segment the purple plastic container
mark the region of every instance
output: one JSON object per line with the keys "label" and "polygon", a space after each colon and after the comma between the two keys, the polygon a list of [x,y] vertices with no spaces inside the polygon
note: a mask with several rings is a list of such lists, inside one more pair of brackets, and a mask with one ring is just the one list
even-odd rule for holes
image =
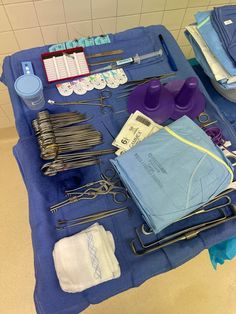
{"label": "purple plastic container", "polygon": [[204,111],[205,107],[205,97],[200,91],[198,87],[198,79],[195,77],[190,77],[185,80],[176,80],[169,82],[166,86],[167,90],[173,94],[175,101],[175,107],[171,117],[174,121],[185,115],[192,119],[194,119],[199,116],[200,113]]}
{"label": "purple plastic container", "polygon": [[132,113],[138,110],[143,113],[149,117],[154,121],[158,123],[162,123],[169,119],[173,113],[175,105],[173,95],[161,84],[159,80],[154,79],[146,83],[139,86],[129,95],[128,102],[128,112]]}

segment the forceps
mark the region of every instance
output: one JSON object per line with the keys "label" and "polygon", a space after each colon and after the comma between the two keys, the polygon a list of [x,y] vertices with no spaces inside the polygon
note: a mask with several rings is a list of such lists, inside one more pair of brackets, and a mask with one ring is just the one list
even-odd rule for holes
{"label": "forceps", "polygon": [[120,207],[122,208],[118,208],[104,211],[92,214],[78,218],[77,218],[70,220],[58,220],[57,222],[56,229],[58,230],[62,230],[66,228],[74,227],[78,225],[84,224],[95,221],[115,215],[125,211],[128,210],[129,214],[131,211],[132,210],[128,207]]}
{"label": "forceps", "polygon": [[94,198],[98,195],[111,194],[113,198],[113,201],[118,204],[124,202],[127,198],[126,193],[123,192],[122,187],[117,186],[113,183],[104,180],[100,180],[99,185],[97,188],[91,187],[87,189],[83,192],[76,191],[67,193],[68,196],[75,196],[79,199],[77,200],[84,199],[89,199]]}
{"label": "forceps", "polygon": [[[89,199],[92,198],[96,197],[98,195],[111,194],[114,202],[118,204],[120,204],[126,201],[129,197],[125,187],[121,186],[120,181],[114,169],[112,168],[107,168],[101,175],[101,180],[89,183],[85,185],[75,189],[65,191],[65,193],[69,196],[77,196],[79,197],[88,196]],[[87,188],[84,192],[80,192],[85,188]]]}
{"label": "forceps", "polygon": [[[236,188],[229,188],[218,195],[211,200],[207,203],[194,211],[191,213],[175,221],[176,222],[178,222],[194,216],[195,215],[207,213],[216,210],[220,210],[222,207],[231,205],[232,204],[232,200],[230,196],[228,194],[236,190],[234,189]],[[141,226],[141,230],[144,235],[148,235],[153,233],[153,232],[148,225],[144,224]],[[206,208],[211,205],[221,200],[225,200],[225,202],[218,205],[213,206],[209,208]]]}
{"label": "forceps", "polygon": [[111,194],[114,202],[118,204],[120,204],[124,202],[128,199],[128,195],[124,190],[120,190],[123,188],[115,186],[114,184],[104,180],[100,180],[100,181],[93,182],[92,184],[96,184],[99,182],[100,186],[96,188],[92,187],[89,188],[82,192],[77,191],[73,192],[67,192],[67,193],[70,197],[63,201],[51,206],[50,209],[51,212],[54,213],[60,208],[66,205],[83,200],[88,200],[93,199],[100,195],[104,195]]}
{"label": "forceps", "polygon": [[75,153],[61,154],[58,155],[56,159],[45,164],[41,167],[41,169],[45,175],[52,176],[57,174],[58,172],[73,169],[99,164],[100,162],[99,156],[102,156],[106,154],[110,154],[114,153],[114,149],[104,149],[102,150],[92,151]]}
{"label": "forceps", "polygon": [[112,198],[115,203],[120,204],[124,202],[128,199],[128,195],[124,188],[120,186],[118,186],[114,183],[108,183],[106,182],[103,186],[101,190],[102,191],[97,193],[102,195],[104,194],[108,194],[112,195]]}
{"label": "forceps", "polygon": [[[148,246],[147,244],[145,249],[143,246],[141,250],[137,249],[136,245],[135,244],[135,240],[132,240],[130,244],[133,252],[136,255],[142,256],[148,253],[154,252],[160,249],[175,243],[185,240],[189,240],[195,238],[200,232],[205,231],[220,225],[229,221],[235,220],[236,218],[236,206],[234,205],[230,205],[230,206],[233,211],[233,216],[220,218],[216,220],[209,222],[203,223],[196,226],[185,229],[157,241],[156,241],[149,245]],[[142,247],[142,242],[141,245]]]}
{"label": "forceps", "polygon": [[[192,217],[192,216],[200,214],[205,213],[219,209],[224,206],[227,206],[231,204],[232,202],[231,198],[227,194],[235,190],[233,189],[229,189],[225,191],[218,195],[213,199],[203,206],[189,214],[177,220],[178,221],[179,221]],[[210,205],[211,205],[220,200],[222,200],[224,199],[227,201],[223,204],[220,204],[212,207],[210,208],[205,208],[207,207]]]}
{"label": "forceps", "polygon": [[129,81],[122,86],[122,89],[120,95],[119,95],[115,98],[121,98],[126,97],[138,86],[140,86],[152,80],[160,80],[168,78],[176,75],[176,73],[175,72],[171,72],[169,73],[163,74],[152,77],[147,77],[143,79],[139,80],[137,80]]}
{"label": "forceps", "polygon": [[[112,168],[106,168],[105,171],[100,174],[101,178],[100,180],[91,182],[79,187],[74,189],[66,190],[65,192],[68,196],[72,195],[76,195],[78,191],[80,191],[85,188],[88,188],[93,186],[96,187],[96,186],[99,187],[104,184],[108,186],[111,185],[124,189],[124,187],[119,186],[121,185],[116,185],[120,181],[114,169]],[[115,179],[117,180],[114,180]]]}
{"label": "forceps", "polygon": [[48,103],[52,105],[81,105],[98,106],[102,109],[106,107],[112,108],[112,105],[103,103],[108,99],[111,98],[112,94],[112,92],[108,90],[104,90],[100,92],[100,96],[97,98],[80,100],[78,101],[71,101],[67,102],[61,101],[48,100]]}
{"label": "forceps", "polygon": [[125,202],[129,196],[125,188],[118,183],[118,179],[115,181],[110,181],[115,178],[115,174],[107,175],[107,171],[104,172],[106,173],[101,175],[101,180],[91,182],[84,185],[75,189],[64,191],[70,197],[63,201],[51,206],[49,210],[53,213],[57,211],[60,208],[66,205],[82,200],[86,200],[93,199],[100,195],[108,195],[108,194],[112,195],[113,201],[118,204]]}
{"label": "forceps", "polygon": [[[196,211],[184,217],[179,220],[185,219],[197,214],[204,213],[215,210],[220,210],[225,215],[221,217],[212,221],[205,222],[198,225],[193,226],[169,235],[163,238],[154,241],[147,244],[144,243],[139,232],[138,228],[136,228],[136,233],[138,241],[142,248],[141,250],[137,249],[135,244],[135,240],[132,240],[130,245],[132,250],[135,255],[143,255],[148,253],[153,252],[162,248],[183,240],[188,240],[193,238],[197,236],[201,232],[209,229],[219,225],[222,223],[232,220],[236,218],[236,206],[232,204],[231,198],[226,194],[236,190],[234,189],[228,189],[217,196],[209,202],[204,206],[200,208]],[[229,205],[233,212],[233,216],[227,217],[221,208]],[[144,223],[141,227],[141,231],[144,235],[148,235],[153,232],[149,229],[149,231]],[[226,199],[225,204],[217,205],[207,209],[205,207],[213,204],[222,199]]]}

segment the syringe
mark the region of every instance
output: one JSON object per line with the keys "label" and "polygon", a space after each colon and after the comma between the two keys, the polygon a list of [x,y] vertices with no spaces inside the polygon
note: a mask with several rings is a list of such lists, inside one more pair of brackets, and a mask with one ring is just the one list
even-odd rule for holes
{"label": "syringe", "polygon": [[141,61],[154,57],[161,57],[163,54],[162,48],[157,51],[151,52],[140,56],[137,54],[133,57],[125,58],[127,59],[122,59],[110,64],[110,65],[91,71],[90,74],[92,74],[105,71],[112,70],[117,68],[122,67],[129,64],[135,63],[140,64]]}

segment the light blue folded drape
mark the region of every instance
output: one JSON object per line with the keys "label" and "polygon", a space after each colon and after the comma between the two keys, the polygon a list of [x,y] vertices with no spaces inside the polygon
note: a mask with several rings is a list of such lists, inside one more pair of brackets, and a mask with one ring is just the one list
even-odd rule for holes
{"label": "light blue folded drape", "polygon": [[172,223],[203,205],[215,196],[227,188],[232,179],[232,171],[231,165],[222,152],[211,140],[202,129],[198,126],[188,117],[184,116],[171,124],[168,128],[164,128],[146,139],[122,155],[111,161],[117,172],[138,206],[145,220],[156,234]]}
{"label": "light blue folded drape", "polygon": [[[209,65],[198,44],[188,31],[185,31],[185,34],[189,41],[194,51],[195,56],[197,60],[204,70],[208,77],[215,80],[215,77]],[[236,87],[236,83],[227,84],[226,80],[222,80],[217,82],[224,88],[227,89],[235,89]]]}
{"label": "light blue folded drape", "polygon": [[205,41],[212,52],[222,65],[225,69],[231,76],[235,76],[236,74],[236,68],[234,63],[225,50],[220,39],[211,22],[210,15],[211,15],[211,11],[207,11],[209,12],[198,12],[195,16],[196,21],[198,25],[198,30]]}
{"label": "light blue folded drape", "polygon": [[214,9],[211,14],[211,22],[217,33],[225,50],[229,55],[235,64],[236,62],[236,30],[235,26],[236,18],[236,5],[227,5],[222,7],[214,8]]}

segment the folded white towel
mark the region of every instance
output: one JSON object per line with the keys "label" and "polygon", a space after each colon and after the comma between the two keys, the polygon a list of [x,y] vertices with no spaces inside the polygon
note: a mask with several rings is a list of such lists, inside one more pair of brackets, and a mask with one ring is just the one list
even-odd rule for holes
{"label": "folded white towel", "polygon": [[72,293],[79,292],[106,281],[120,277],[120,269],[119,264],[114,253],[115,249],[115,244],[111,232],[105,230],[103,226],[96,223],[95,224],[79,233],[72,236],[61,239],[54,245],[53,255],[56,272],[61,288],[63,291]]}

